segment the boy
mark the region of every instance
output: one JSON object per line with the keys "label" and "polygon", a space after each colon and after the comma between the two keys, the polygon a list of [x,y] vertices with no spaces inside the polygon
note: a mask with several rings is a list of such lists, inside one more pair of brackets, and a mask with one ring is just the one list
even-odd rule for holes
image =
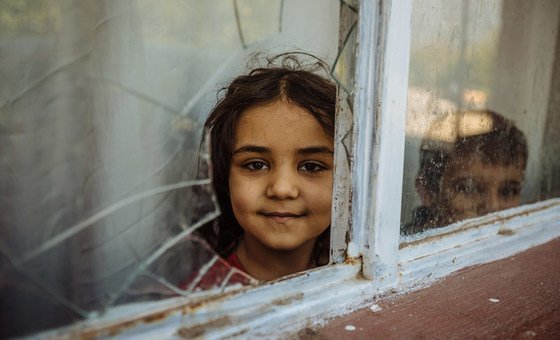
{"label": "boy", "polygon": [[520,197],[528,155],[526,139],[523,134],[511,121],[492,111],[486,110],[449,114],[436,121],[431,127],[421,145],[420,167],[416,180],[416,187],[424,205],[416,209],[412,225],[405,227],[404,233],[409,234],[420,232],[432,228],[444,226],[454,222],[517,206],[520,204]]}

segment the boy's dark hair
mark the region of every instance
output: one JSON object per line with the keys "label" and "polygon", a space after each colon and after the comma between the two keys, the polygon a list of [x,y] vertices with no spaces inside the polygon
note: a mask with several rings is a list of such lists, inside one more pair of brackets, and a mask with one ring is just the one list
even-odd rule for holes
{"label": "boy's dark hair", "polygon": [[[247,74],[237,77],[226,87],[221,90],[226,92],[213,109],[204,125],[210,132],[210,146],[213,171],[213,185],[222,213],[216,222],[199,230],[205,239],[212,245],[221,256],[227,256],[232,252],[243,234],[243,230],[234,216],[230,200],[229,185],[229,175],[234,144],[235,132],[239,120],[243,112],[255,106],[264,105],[279,100],[286,101],[307,111],[319,122],[328,136],[334,137],[334,121],[336,101],[336,87],[333,82],[313,72],[318,66],[328,73],[325,63],[314,57],[315,63],[308,67],[304,67],[294,52],[280,55],[268,60],[267,66],[253,69]],[[328,259],[330,227],[317,238],[314,253],[314,259],[317,264],[324,264],[325,253]],[[304,52],[299,55],[310,56]]]}
{"label": "boy's dark hair", "polygon": [[[524,134],[515,125],[512,121],[495,112],[488,110],[480,111],[469,111],[452,114],[448,117],[454,118],[455,134],[454,142],[438,140],[428,135],[422,142],[420,150],[420,166],[416,180],[417,188],[426,194],[432,196],[437,196],[441,190],[441,181],[452,155],[466,155],[474,153],[486,164],[520,165],[524,170],[528,157],[527,143]],[[469,134],[467,130],[462,132],[461,126],[467,125],[469,119],[475,123],[474,128],[482,128],[481,132]],[[433,132],[444,133],[440,124],[447,116],[435,122],[428,133]]]}

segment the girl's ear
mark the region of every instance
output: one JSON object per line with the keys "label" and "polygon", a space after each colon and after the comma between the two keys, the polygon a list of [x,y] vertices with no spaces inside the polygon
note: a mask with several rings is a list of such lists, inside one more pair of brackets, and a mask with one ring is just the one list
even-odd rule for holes
{"label": "girl's ear", "polygon": [[419,196],[420,196],[423,205],[426,206],[430,206],[433,202],[434,204],[434,198],[432,193],[426,188],[425,184],[422,179],[418,176],[417,175],[415,182],[415,186]]}

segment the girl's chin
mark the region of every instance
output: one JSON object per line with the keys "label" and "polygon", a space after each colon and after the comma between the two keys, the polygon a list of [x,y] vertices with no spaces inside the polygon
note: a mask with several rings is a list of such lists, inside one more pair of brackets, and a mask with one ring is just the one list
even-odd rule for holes
{"label": "girl's chin", "polygon": [[283,252],[283,251],[288,252],[298,250],[307,245],[310,241],[287,240],[283,242],[276,242],[268,244],[267,243],[267,247],[274,251]]}

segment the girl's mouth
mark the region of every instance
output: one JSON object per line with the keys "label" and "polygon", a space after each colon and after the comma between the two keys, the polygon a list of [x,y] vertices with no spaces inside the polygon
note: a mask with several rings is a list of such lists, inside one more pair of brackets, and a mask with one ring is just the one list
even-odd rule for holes
{"label": "girl's mouth", "polygon": [[265,217],[273,220],[280,223],[286,222],[295,219],[305,216],[305,214],[298,214],[289,212],[275,211],[266,211],[264,212],[259,212],[259,214]]}

